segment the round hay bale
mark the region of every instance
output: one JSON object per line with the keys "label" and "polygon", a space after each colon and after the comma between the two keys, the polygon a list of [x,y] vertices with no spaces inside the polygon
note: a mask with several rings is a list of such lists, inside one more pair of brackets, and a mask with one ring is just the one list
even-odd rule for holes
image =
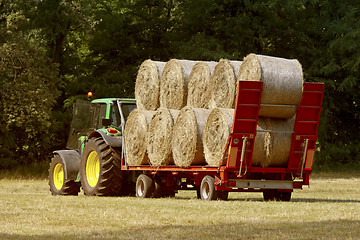
{"label": "round hay bale", "polygon": [[289,105],[295,105],[294,107],[288,106],[284,110],[282,106],[261,106],[259,115],[265,117],[284,118],[290,118],[294,116],[296,112],[296,108],[300,103],[303,90],[303,74],[301,65],[297,60],[293,60],[275,57],[251,54],[249,54],[244,60],[240,68],[238,76],[238,80],[261,81],[263,82],[263,87],[261,101],[262,104]]}
{"label": "round hay bale", "polygon": [[292,133],[294,126],[294,118],[290,119],[259,118],[257,130],[267,130],[271,132],[258,132],[255,139],[255,143],[253,156],[252,163],[253,166],[270,167],[284,167],[287,165],[290,153],[291,143],[292,137]]}
{"label": "round hay bale", "polygon": [[283,167],[287,166],[290,154],[291,143],[292,137],[292,132],[294,128],[295,118],[290,119],[266,119],[265,121],[268,129],[272,130],[271,137],[272,138],[271,143],[271,151],[270,158],[269,162],[270,162],[268,166],[275,167]]}
{"label": "round hay bale", "polygon": [[188,81],[191,71],[193,67],[198,61],[182,60],[172,59],[167,62],[165,66],[162,74],[160,80],[160,106],[165,108],[176,109],[180,109],[186,105],[187,97],[187,89]]}
{"label": "round hay bale", "polygon": [[179,110],[170,110],[163,108],[159,108],[152,117],[148,128],[146,141],[147,143],[147,154],[151,165],[156,166],[160,166],[169,164],[173,164],[173,160],[171,152],[171,141],[173,126],[179,112]]}
{"label": "round hay bale", "polygon": [[143,110],[156,110],[159,106],[160,77],[163,71],[164,67],[166,63],[165,62],[153,61],[149,59],[144,61],[141,65],[138,71],[135,86],[135,97],[138,109]]}
{"label": "round hay bale", "polygon": [[155,113],[154,111],[143,111],[138,109],[134,109],[129,115],[126,122],[124,131],[125,145],[126,161],[129,166],[135,166],[149,163],[148,162],[148,158],[146,152],[146,135],[151,118]]}
{"label": "round hay bale", "polygon": [[233,108],[235,102],[236,90],[236,75],[240,69],[241,61],[230,61],[226,59],[221,59],[215,68],[211,82],[211,95],[209,103],[209,107],[212,108],[220,107],[221,108]]}
{"label": "round hay bale", "polygon": [[208,118],[204,129],[203,138],[203,142],[205,159],[208,165],[213,166],[219,166],[220,163],[225,164],[226,159],[223,159],[223,154],[232,126],[234,115],[234,109],[216,108],[211,111],[211,112]]}
{"label": "round hay bale", "polygon": [[192,69],[191,73],[189,77],[188,89],[187,102],[187,106],[195,108],[208,108],[211,94],[211,78],[215,68],[218,62],[201,62],[196,63]]}
{"label": "round hay bale", "polygon": [[254,149],[252,159],[252,166],[258,166],[265,167],[269,166],[270,162],[271,146],[272,146],[271,141],[272,140],[271,135],[269,132],[259,132],[262,130],[267,130],[267,127],[263,118],[259,118],[258,121],[257,129],[258,131],[254,141]]}
{"label": "round hay bale", "polygon": [[201,165],[205,163],[202,140],[203,132],[207,118],[211,111],[207,109],[191,108],[187,106],[183,108],[180,112],[174,125],[172,138],[171,145],[173,157],[175,165],[182,167],[188,167],[191,165]]}

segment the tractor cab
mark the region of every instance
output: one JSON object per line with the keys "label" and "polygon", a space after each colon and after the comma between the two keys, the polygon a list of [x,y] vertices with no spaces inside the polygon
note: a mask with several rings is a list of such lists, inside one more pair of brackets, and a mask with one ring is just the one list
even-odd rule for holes
{"label": "tractor cab", "polygon": [[96,99],[92,101],[81,100],[77,100],[73,107],[73,117],[71,125],[69,137],[67,143],[67,149],[80,149],[82,144],[88,135],[89,135],[95,131],[104,133],[109,136],[122,136],[122,134],[126,120],[131,111],[137,107],[134,99],[102,98],[104,99]]}

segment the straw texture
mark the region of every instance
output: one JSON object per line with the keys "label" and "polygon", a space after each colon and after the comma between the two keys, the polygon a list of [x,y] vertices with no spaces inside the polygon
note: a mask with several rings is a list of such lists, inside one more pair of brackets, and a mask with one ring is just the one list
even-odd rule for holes
{"label": "straw texture", "polygon": [[183,108],[180,112],[174,125],[172,139],[171,143],[174,162],[177,166],[184,167],[188,167],[191,165],[205,165],[205,160],[203,152],[203,147],[202,140],[203,132],[207,118],[211,111],[207,109],[190,108],[189,106]]}
{"label": "straw texture", "polygon": [[188,82],[191,71],[193,67],[197,62],[196,61],[171,59],[167,62],[162,73],[160,81],[160,106],[165,108],[174,109],[180,109],[186,105],[187,100]]}
{"label": "straw texture", "polygon": [[211,95],[211,81],[212,75],[217,64],[217,62],[202,62],[202,61],[195,64],[193,68],[189,77],[188,90],[187,101],[187,105],[194,108],[208,108]]}
{"label": "straw texture", "polygon": [[159,106],[160,79],[160,77],[163,71],[164,67],[166,63],[162,62],[149,60],[145,60],[141,65],[138,71],[135,86],[135,97],[137,104],[137,108],[141,110],[156,110]]}
{"label": "straw texture", "polygon": [[208,118],[204,129],[203,140],[204,151],[205,159],[208,165],[213,166],[218,166],[225,163],[222,157],[232,126],[234,115],[234,109],[216,108],[211,111],[211,112]]}
{"label": "straw texture", "polygon": [[173,126],[176,119],[180,111],[178,110],[170,110],[163,108],[159,108],[156,112],[152,117],[148,128],[147,135],[147,152],[149,160],[151,165],[156,166],[160,166],[169,164],[173,164],[173,160],[171,152],[171,141]]}
{"label": "straw texture", "polygon": [[125,126],[124,133],[125,143],[126,161],[129,166],[135,166],[144,164],[148,164],[148,158],[146,152],[147,143],[146,140],[146,136],[149,124],[152,117],[155,113],[154,111],[143,111],[138,109],[134,109],[129,115]]}
{"label": "straw texture", "polygon": [[238,80],[261,81],[263,82],[263,87],[261,101],[262,104],[289,105],[295,105],[294,107],[286,106],[285,108],[281,106],[262,106],[259,115],[264,117],[283,118],[292,118],[296,112],[296,107],[300,104],[303,88],[303,76],[301,64],[296,60],[292,60],[281,58],[261,55],[249,54],[244,60],[240,68],[238,76]]}

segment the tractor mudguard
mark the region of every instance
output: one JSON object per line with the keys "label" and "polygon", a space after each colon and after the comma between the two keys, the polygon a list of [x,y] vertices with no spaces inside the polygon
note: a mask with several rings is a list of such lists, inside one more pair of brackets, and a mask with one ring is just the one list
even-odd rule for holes
{"label": "tractor mudguard", "polygon": [[98,130],[97,130],[93,132],[89,135],[89,138],[96,137],[102,137],[106,143],[108,145],[112,147],[121,147],[122,145],[122,136],[110,136],[105,133],[105,132]]}
{"label": "tractor mudguard", "polygon": [[59,155],[63,164],[64,168],[65,181],[66,180],[76,180],[77,178],[78,173],[80,169],[81,156],[80,155],[77,150],[59,150],[52,152],[55,154]]}

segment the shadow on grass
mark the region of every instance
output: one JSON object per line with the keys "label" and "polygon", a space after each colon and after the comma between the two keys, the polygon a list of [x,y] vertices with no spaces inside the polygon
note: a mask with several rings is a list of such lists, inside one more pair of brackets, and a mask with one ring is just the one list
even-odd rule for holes
{"label": "shadow on grass", "polygon": [[[297,202],[316,203],[360,203],[360,200],[348,199],[325,199],[307,198],[295,198],[290,201],[291,202]],[[264,201],[263,198],[248,198],[246,199],[237,198],[233,199],[226,200],[228,201],[249,201],[258,202],[262,202]]]}
{"label": "shadow on grass", "polygon": [[162,226],[144,225],[124,228],[120,225],[118,229],[109,231],[101,229],[93,229],[90,233],[78,231],[73,235],[69,234],[41,234],[29,235],[7,234],[0,233],[0,239],[38,239],[42,240],[49,239],[140,239],[290,239],[357,239],[360,235],[360,221],[343,220],[329,221],[320,221],[308,222],[298,219],[295,222],[283,221],[281,219],[274,221],[237,221],[227,224],[215,222],[210,222],[205,225],[192,225],[188,223],[181,225],[173,225],[169,222],[168,224]]}
{"label": "shadow on grass", "polygon": [[[360,200],[350,199],[326,199],[308,198],[292,198],[290,202],[296,202],[315,203],[360,203]],[[231,198],[225,201],[233,202],[237,201],[240,202],[244,201],[259,202],[264,202],[264,199],[262,198]],[[175,199],[178,201],[185,200],[191,200],[191,199],[195,200],[194,198],[188,197],[180,197]],[[202,201],[204,200],[198,199],[198,201]]]}

